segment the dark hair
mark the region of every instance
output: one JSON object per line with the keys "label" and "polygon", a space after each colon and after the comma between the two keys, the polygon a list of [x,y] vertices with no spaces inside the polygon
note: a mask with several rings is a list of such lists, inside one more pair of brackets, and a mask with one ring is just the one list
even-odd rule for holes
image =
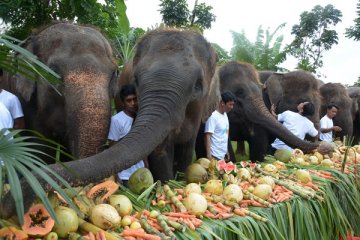
{"label": "dark hair", "polygon": [[129,84],[125,85],[121,88],[120,93],[120,98],[123,102],[125,98],[126,97],[130,95],[136,95],[136,89],[134,85],[132,84]]}
{"label": "dark hair", "polygon": [[221,94],[221,99],[226,105],[226,103],[231,101],[235,101],[236,99],[235,95],[231,92],[227,91],[229,92],[225,92]]}
{"label": "dark hair", "polygon": [[303,108],[303,112],[302,115],[305,116],[309,116],[313,115],[315,111],[315,107],[313,103],[309,102],[305,104],[304,104]]}
{"label": "dark hair", "polygon": [[329,110],[333,108],[334,106],[336,109],[340,109],[339,108],[334,102],[330,102],[327,106],[327,110],[328,108]]}

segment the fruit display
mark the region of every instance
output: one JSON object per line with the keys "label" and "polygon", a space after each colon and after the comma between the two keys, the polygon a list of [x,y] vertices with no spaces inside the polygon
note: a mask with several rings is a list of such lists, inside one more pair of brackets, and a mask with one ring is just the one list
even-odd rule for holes
{"label": "fruit display", "polygon": [[240,162],[236,163],[204,159],[199,159],[189,166],[185,173],[179,173],[178,179],[166,182],[154,181],[149,170],[142,168],[131,175],[128,188],[119,183],[113,178],[105,179],[101,182],[75,188],[77,194],[71,197],[78,209],[72,209],[68,203],[55,192],[49,192],[48,196],[56,213],[56,219],[52,219],[44,205],[36,202],[24,216],[24,224],[19,226],[16,216],[9,219],[0,219],[0,238],[9,239],[92,239],[96,240],[109,239],[232,239],[290,239],[299,237],[303,239],[338,239],[347,235],[359,235],[358,218],[360,214],[360,197],[357,171],[360,146],[346,147],[341,143],[332,144],[332,152],[324,154],[318,150],[306,155],[300,150],[278,152],[273,156],[266,156],[263,163]]}

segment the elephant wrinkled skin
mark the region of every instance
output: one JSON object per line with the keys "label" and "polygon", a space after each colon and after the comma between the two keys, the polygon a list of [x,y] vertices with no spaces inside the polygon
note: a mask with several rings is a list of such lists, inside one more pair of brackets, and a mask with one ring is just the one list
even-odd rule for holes
{"label": "elephant wrinkled skin", "polygon": [[[131,166],[155,150],[159,158],[151,158],[152,164],[158,166],[156,177],[163,173],[161,180],[167,180],[173,177],[172,161],[177,155],[180,166],[191,162],[197,131],[201,121],[207,111],[206,105],[208,96],[215,94],[210,91],[213,85],[211,80],[216,66],[216,54],[210,44],[198,33],[189,31],[168,29],[155,31],[148,33],[138,42],[133,64],[133,77],[138,90],[139,106],[139,111],[132,128],[126,136],[112,147],[96,155],[75,161],[67,162],[66,166],[78,174],[78,179],[59,165],[50,165],[57,173],[65,178],[74,186],[99,181]],[[34,199],[34,193],[25,181],[22,184],[25,202],[26,210]],[[5,216],[14,212],[14,202],[8,194],[4,201]],[[42,185],[48,187],[44,181],[40,180]]]}
{"label": "elephant wrinkled skin", "polygon": [[116,63],[109,43],[101,33],[93,28],[69,23],[56,23],[43,29],[29,38],[23,47],[30,51],[57,73],[61,76],[61,82],[54,85],[61,95],[47,82],[40,79],[36,82],[19,75],[16,79],[6,78],[2,84],[3,87],[15,93],[21,101],[25,117],[26,128],[35,130],[43,134],[48,138],[56,141],[65,146],[69,152],[77,158],[87,157],[96,154],[97,150],[106,142],[111,114],[110,100],[112,96],[110,89],[116,86]]}
{"label": "elephant wrinkled skin", "polygon": [[348,93],[350,98],[351,98],[352,102],[351,112],[353,124],[352,123],[353,129],[353,133],[354,139],[353,144],[360,144],[360,87],[349,87],[347,90]]}

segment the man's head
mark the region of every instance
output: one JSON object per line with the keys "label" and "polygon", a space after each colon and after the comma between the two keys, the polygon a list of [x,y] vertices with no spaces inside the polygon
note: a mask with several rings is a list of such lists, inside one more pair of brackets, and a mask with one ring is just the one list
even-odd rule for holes
{"label": "man's head", "polygon": [[335,117],[337,113],[339,108],[338,107],[335,103],[332,102],[328,104],[327,107],[327,116],[331,119]]}
{"label": "man's head", "polygon": [[234,94],[230,92],[223,92],[225,93],[221,94],[220,109],[221,112],[229,112],[233,109],[235,101],[236,98]]}
{"label": "man's head", "polygon": [[130,84],[123,86],[120,91],[120,98],[124,105],[124,109],[123,109],[126,114],[130,116],[135,117],[136,113],[138,109],[138,105],[137,98],[136,89],[134,85]]}
{"label": "man's head", "polygon": [[297,107],[298,110],[301,115],[306,116],[310,116],[314,114],[315,110],[315,106],[310,102],[301,102]]}

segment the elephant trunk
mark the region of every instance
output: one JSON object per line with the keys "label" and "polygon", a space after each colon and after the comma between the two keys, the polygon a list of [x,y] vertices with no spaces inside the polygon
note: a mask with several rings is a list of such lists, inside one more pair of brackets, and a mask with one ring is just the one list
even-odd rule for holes
{"label": "elephant trunk", "polygon": [[246,116],[251,119],[252,122],[263,127],[276,136],[281,140],[288,145],[293,148],[299,148],[305,152],[309,152],[316,148],[318,144],[302,140],[293,134],[287,129],[273,116],[271,114],[266,107],[261,98],[253,98],[245,102],[248,104],[244,107]]}
{"label": "elephant trunk", "polygon": [[67,132],[66,135],[69,149],[76,158],[83,158],[95,155],[106,142],[111,114],[109,91],[103,89],[108,89],[108,82],[109,76],[89,71],[87,72],[80,72],[74,71],[65,77],[66,85],[64,93],[66,101],[65,103]]}

